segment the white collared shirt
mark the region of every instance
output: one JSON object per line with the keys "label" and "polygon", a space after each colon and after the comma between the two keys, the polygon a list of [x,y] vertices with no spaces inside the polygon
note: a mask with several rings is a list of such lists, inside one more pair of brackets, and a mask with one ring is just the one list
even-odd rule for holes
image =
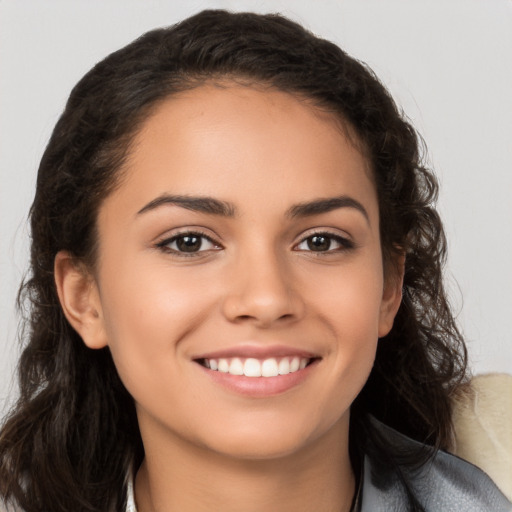
{"label": "white collared shirt", "polygon": [[131,477],[128,481],[127,488],[127,503],[126,512],[137,512],[137,509],[135,503],[133,485],[133,480]]}

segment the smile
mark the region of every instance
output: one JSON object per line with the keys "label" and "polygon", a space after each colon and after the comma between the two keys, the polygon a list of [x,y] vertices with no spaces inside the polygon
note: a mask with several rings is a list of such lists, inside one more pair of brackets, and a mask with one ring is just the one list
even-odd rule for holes
{"label": "smile", "polygon": [[271,345],[263,345],[255,343],[241,343],[231,347],[218,350],[214,352],[197,354],[192,359],[210,381],[233,393],[254,398],[263,398],[275,396],[300,386],[308,379],[323,358],[320,354],[308,351],[301,348],[275,344]]}
{"label": "smile", "polygon": [[238,376],[253,377],[276,377],[280,375],[286,375],[297,372],[305,368],[311,361],[311,359],[297,356],[291,357],[279,357],[281,358],[272,357],[264,359],[235,357],[231,358],[207,358],[197,361],[204,367],[214,371]]}

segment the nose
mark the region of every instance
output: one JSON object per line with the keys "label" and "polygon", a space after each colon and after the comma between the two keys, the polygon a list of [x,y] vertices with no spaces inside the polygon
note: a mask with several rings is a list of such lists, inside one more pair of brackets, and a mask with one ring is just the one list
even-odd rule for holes
{"label": "nose", "polygon": [[256,326],[263,328],[295,322],[304,315],[304,303],[298,290],[289,265],[274,254],[262,256],[260,252],[259,257],[255,255],[244,257],[240,257],[229,275],[228,291],[223,304],[223,314],[230,322],[251,322]]}

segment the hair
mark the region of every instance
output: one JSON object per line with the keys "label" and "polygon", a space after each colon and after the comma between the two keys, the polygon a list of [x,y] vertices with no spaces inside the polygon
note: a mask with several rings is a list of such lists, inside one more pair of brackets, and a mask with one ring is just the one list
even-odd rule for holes
{"label": "hair", "polygon": [[249,85],[267,86],[301,97],[336,116],[353,132],[371,166],[378,195],[383,262],[389,274],[398,255],[406,254],[402,302],[390,334],[379,342],[374,366],[368,381],[351,407],[351,456],[356,467],[370,439],[379,444],[370,415],[418,441],[446,449],[451,440],[451,399],[466,377],[466,349],[448,303],[442,280],[442,269],[446,255],[446,243],[441,221],[434,208],[438,187],[434,175],[423,165],[420,139],[371,70],[334,45],[282,16],[206,10],[169,28],[152,30],[97,64],[77,83],[55,128],[40,163],[35,197],[30,213],[32,239],[30,275],[20,289],[19,306],[27,303],[28,313],[23,336],[26,340],[19,364],[20,397],[3,426],[0,436],[0,497],[14,501],[27,512],[50,510],[54,512],[124,510],[127,475],[131,464],[139,464],[144,454],[133,401],[118,377],[109,349],[89,350],[64,317],[56,291],[53,267],[57,251],[68,250],[78,262],[93,267],[97,250],[97,214],[101,203],[120,182],[121,168],[140,125],[163,100],[176,93],[211,82],[233,80]]}

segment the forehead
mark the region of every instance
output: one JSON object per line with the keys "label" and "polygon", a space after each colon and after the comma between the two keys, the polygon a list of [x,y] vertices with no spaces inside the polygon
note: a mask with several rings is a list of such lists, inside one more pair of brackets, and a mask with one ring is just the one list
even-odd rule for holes
{"label": "forehead", "polygon": [[[219,121],[237,120],[247,120],[247,128],[254,119],[256,111],[263,117],[268,116],[273,120],[290,118],[294,115],[298,115],[309,124],[312,120],[319,125],[323,125],[331,134],[335,132],[353,145],[366,158],[367,148],[353,127],[334,106],[330,107],[322,104],[320,101],[297,92],[284,91],[271,85],[241,80],[237,82],[226,77],[199,83],[189,89],[174,94],[157,103],[150,111],[151,113],[138,130],[138,140],[151,130],[156,128],[156,124],[164,118],[169,120],[193,122],[199,118],[204,122],[212,121],[212,125]],[[246,115],[252,110],[250,118]],[[175,125],[179,128],[183,125]]]}
{"label": "forehead", "polygon": [[335,115],[316,107],[310,100],[271,88],[224,83],[203,85],[173,96],[160,103],[143,123],[132,144],[131,151],[124,168],[125,180],[136,194],[149,200],[158,193],[172,193],[214,195],[232,202],[243,200],[245,193],[266,198],[278,188],[282,202],[308,201],[311,197],[331,196],[337,187],[342,194],[347,187],[356,193],[375,194],[369,163],[351,130]]}

